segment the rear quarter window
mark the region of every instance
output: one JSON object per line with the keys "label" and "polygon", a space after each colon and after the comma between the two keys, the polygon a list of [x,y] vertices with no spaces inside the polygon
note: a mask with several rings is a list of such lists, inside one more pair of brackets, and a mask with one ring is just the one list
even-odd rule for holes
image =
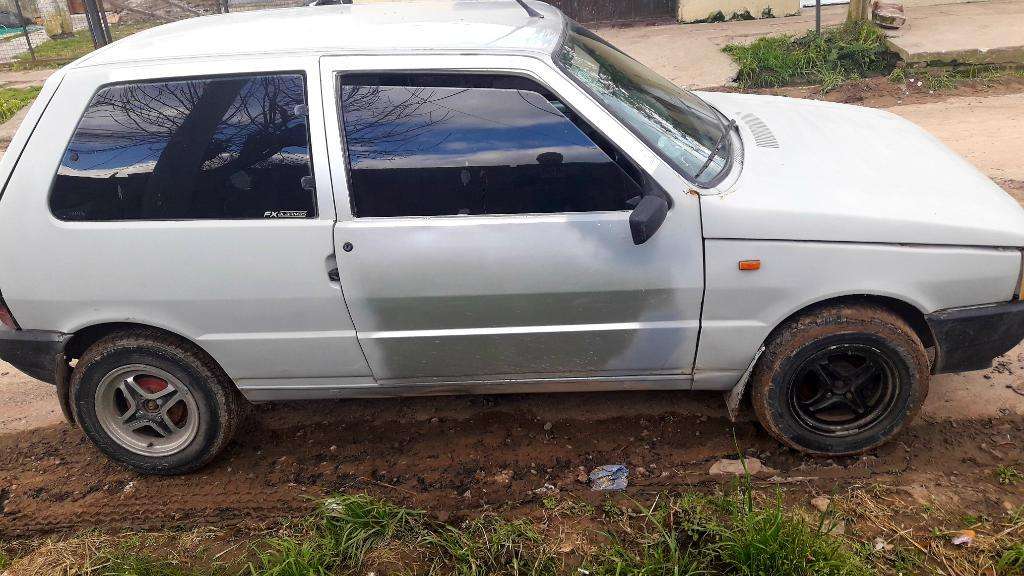
{"label": "rear quarter window", "polygon": [[315,194],[312,187],[304,78],[301,74],[274,74],[123,84],[102,88],[92,99],[82,117],[63,156],[50,197],[50,209],[58,219],[72,221],[299,218],[315,216]]}

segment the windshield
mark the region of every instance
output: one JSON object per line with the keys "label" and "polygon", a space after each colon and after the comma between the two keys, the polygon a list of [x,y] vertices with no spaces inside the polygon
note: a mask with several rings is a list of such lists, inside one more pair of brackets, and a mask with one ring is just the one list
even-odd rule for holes
{"label": "windshield", "polygon": [[566,72],[595,96],[616,116],[653,147],[687,179],[701,186],[711,186],[723,177],[730,164],[731,138],[726,136],[716,155],[701,173],[702,168],[723,136],[725,126],[721,115],[699,98],[658,75],[580,25],[570,21],[565,40],[554,59]]}

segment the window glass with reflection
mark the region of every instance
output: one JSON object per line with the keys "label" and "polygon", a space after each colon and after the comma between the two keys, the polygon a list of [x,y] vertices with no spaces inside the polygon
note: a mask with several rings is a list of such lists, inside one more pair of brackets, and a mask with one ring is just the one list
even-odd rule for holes
{"label": "window glass with reflection", "polygon": [[312,187],[303,75],[295,74],[260,76],[211,78],[115,85],[101,89],[90,102],[63,157],[50,198],[51,211],[62,220],[80,221],[195,219],[300,218],[316,216]]}
{"label": "window glass with reflection", "polygon": [[715,110],[697,96],[676,86],[575,22],[569,22],[564,44],[557,54],[556,61],[571,78],[584,87],[603,103],[606,108],[661,154],[683,176],[701,186],[712,186],[726,175],[730,162],[732,143],[724,132],[725,121]]}
{"label": "window glass with reflection", "polygon": [[357,84],[343,78],[341,105],[351,174],[351,189],[354,213],[362,217],[554,213],[627,210],[631,199],[641,194],[638,184],[601,148],[566,116],[571,112],[539,92],[525,89],[466,86],[439,86],[440,82],[404,85]]}

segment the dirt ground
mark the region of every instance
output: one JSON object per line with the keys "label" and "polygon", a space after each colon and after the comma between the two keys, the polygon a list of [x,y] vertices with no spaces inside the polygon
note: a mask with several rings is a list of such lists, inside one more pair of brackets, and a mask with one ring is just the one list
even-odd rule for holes
{"label": "dirt ground", "polygon": [[[595,499],[578,477],[598,464],[625,463],[632,469],[630,495],[710,483],[709,464],[742,450],[762,458],[792,490],[828,494],[852,485],[882,485],[900,489],[907,503],[941,502],[973,515],[999,515],[1009,506],[1024,506],[1024,487],[998,484],[995,467],[1024,464],[1024,346],[1019,346],[985,371],[936,377],[923,413],[899,439],[865,457],[828,460],[806,458],[777,444],[753,423],[748,410],[735,425],[727,420],[719,394],[609,393],[372,400],[310,403],[259,408],[250,429],[217,462],[195,474],[175,478],[141,477],[112,464],[87,442],[80,431],[62,422],[53,390],[0,363],[0,536],[17,537],[90,527],[126,529],[241,525],[307,513],[314,497],[344,490],[369,491],[452,518],[500,505],[529,510],[542,498],[533,491],[549,483],[565,494]],[[883,78],[854,83],[828,95],[828,99],[889,108],[923,125],[974,162],[1019,199],[1024,201],[1024,142],[1024,81],[963,87],[940,94],[894,86]],[[815,96],[813,89],[790,89],[774,92],[803,97]]]}

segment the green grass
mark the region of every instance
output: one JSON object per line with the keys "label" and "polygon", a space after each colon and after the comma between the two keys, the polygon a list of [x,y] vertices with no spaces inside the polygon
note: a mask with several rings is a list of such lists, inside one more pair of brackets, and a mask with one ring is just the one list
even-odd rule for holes
{"label": "green grass", "polygon": [[997,572],[1002,576],[1020,575],[1024,573],[1024,542],[1019,542],[1003,552],[997,564]]}
{"label": "green grass", "polygon": [[[88,560],[76,557],[92,576],[319,576],[377,573],[440,576],[694,576],[713,573],[734,576],[858,576],[869,573],[847,540],[829,535],[826,522],[806,519],[801,513],[786,508],[781,500],[755,496],[748,483],[730,492],[711,494],[658,495],[653,502],[617,504],[610,497],[600,511],[591,506],[566,506],[553,502],[539,516],[511,517],[491,511],[456,524],[435,521],[423,513],[364,495],[338,496],[324,500],[313,514],[300,521],[282,525],[275,535],[250,543],[246,553],[227,564],[193,550],[167,548],[145,534],[122,536],[90,549]],[[1008,550],[1007,567],[1016,566]]]}
{"label": "green grass", "polygon": [[330,574],[335,562],[334,557],[323,541],[313,538],[302,541],[291,538],[270,539],[254,551],[257,560],[249,564],[245,572],[252,576],[326,576]]}
{"label": "green grass", "polygon": [[995,471],[996,476],[999,483],[1005,485],[1016,485],[1019,481],[1024,480],[1024,476],[1012,466],[1005,465],[1003,466],[999,466]]}
{"label": "green grass", "polygon": [[[897,74],[898,68],[890,75],[890,80],[898,84],[909,82],[919,85],[932,92],[952,90],[969,82],[979,82],[983,84],[988,84],[1010,78],[1024,78],[1024,70],[1017,68],[1010,68],[975,66],[964,66],[955,68],[924,69],[912,73],[907,71]],[[913,73],[913,77],[907,76]]]}
{"label": "green grass", "polygon": [[32,87],[23,89],[13,88],[6,88],[0,89],[0,123],[5,122],[15,115],[18,111],[32,102],[36,97],[40,91],[40,87]]}
{"label": "green grass", "polygon": [[817,83],[827,92],[848,80],[889,72],[897,57],[887,49],[883,32],[871,23],[863,22],[847,23],[826,29],[819,35],[812,31],[802,36],[777,35],[761,38],[748,45],[731,44],[723,48],[739,65],[737,81],[741,86],[751,88],[778,87],[803,83]]}
{"label": "green grass", "polygon": [[301,533],[294,536],[270,539],[254,549],[256,560],[248,565],[247,572],[252,576],[319,576],[329,574],[339,568],[354,568],[362,564],[366,554],[398,538],[410,537],[423,529],[424,519],[423,512],[403,508],[382,500],[362,495],[340,495],[323,500],[313,515],[308,519]]}
{"label": "green grass", "polygon": [[558,564],[554,552],[547,547],[543,538],[530,521],[523,519],[508,521],[498,516],[488,514],[459,526],[444,525],[425,534],[421,541],[433,551],[429,574],[450,574],[460,576],[484,576],[493,575],[538,576],[558,574]]}
{"label": "green grass", "polygon": [[323,502],[314,518],[314,533],[325,542],[342,563],[351,566],[358,566],[369,551],[389,542],[394,538],[407,536],[422,528],[425,516],[423,512],[403,508],[382,500],[360,495],[331,497]]}
{"label": "green grass", "polygon": [[97,576],[190,576],[196,573],[183,568],[172,562],[145,555],[138,555],[124,550],[106,558],[106,562],[100,565],[93,573]]}
{"label": "green grass", "polygon": [[706,515],[705,498],[684,497],[680,499],[670,499],[646,509],[641,507],[628,511],[619,531],[605,534],[610,544],[599,549],[590,560],[589,572],[598,576],[618,576],[622,575],[651,576],[669,575],[676,576],[691,576],[714,573],[711,569],[712,555],[701,551],[701,544],[706,542],[708,536],[719,528],[712,515]]}
{"label": "green grass", "polygon": [[773,503],[756,507],[749,498],[741,499],[741,504],[733,509],[731,521],[722,533],[718,547],[718,553],[727,572],[746,575],[794,575],[813,574],[817,576],[867,576],[872,573],[863,562],[851,552],[842,540],[829,534],[835,521],[823,515],[816,524],[812,524],[787,512],[783,506],[781,497],[777,495]]}
{"label": "green grass", "polygon": [[[91,35],[88,29],[81,30],[66,38],[52,39],[34,46],[35,60],[29,52],[22,53],[11,66],[13,70],[24,70],[55,67],[66,63],[92,52],[94,48]],[[111,35],[115,41],[152,26],[152,24],[126,24],[110,26]]]}
{"label": "green grass", "polygon": [[0,574],[11,564],[11,559],[3,549],[4,548],[0,548]]}

